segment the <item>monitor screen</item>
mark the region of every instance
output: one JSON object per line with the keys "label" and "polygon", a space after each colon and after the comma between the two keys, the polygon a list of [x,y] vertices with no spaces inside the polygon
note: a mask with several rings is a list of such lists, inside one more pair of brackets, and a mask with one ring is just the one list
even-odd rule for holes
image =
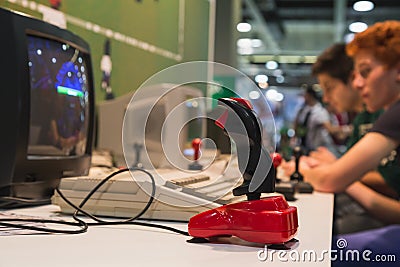
{"label": "monitor screen", "polygon": [[88,119],[89,114],[88,91],[87,63],[85,55],[78,49],[66,43],[47,38],[31,35],[27,36],[28,46],[28,62],[30,77],[31,109],[30,107],[31,116],[29,134],[28,157],[49,156],[62,156],[83,155],[85,151],[87,139]]}

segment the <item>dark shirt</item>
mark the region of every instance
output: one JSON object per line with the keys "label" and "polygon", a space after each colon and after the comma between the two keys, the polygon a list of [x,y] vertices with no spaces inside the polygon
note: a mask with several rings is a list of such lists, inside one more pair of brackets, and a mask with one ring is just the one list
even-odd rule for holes
{"label": "dark shirt", "polygon": [[366,133],[370,131],[374,123],[379,117],[383,112],[383,110],[378,111],[373,113],[371,113],[366,110],[364,110],[356,115],[352,123],[353,128],[353,132],[351,136],[349,138],[347,142],[347,146],[348,150],[350,148],[362,138]]}
{"label": "dark shirt", "polygon": [[377,132],[382,134],[400,143],[400,120],[399,116],[400,112],[400,101],[397,101],[397,102],[384,112],[375,123],[371,130],[371,132]]}
{"label": "dark shirt", "polygon": [[[400,143],[400,120],[399,116],[400,108],[400,101],[398,101],[382,114],[379,118],[374,124],[370,131],[380,133]],[[393,188],[400,196],[400,159],[399,161],[400,146],[399,146],[390,153],[387,157],[382,160],[378,170],[381,174],[385,180],[387,184]]]}

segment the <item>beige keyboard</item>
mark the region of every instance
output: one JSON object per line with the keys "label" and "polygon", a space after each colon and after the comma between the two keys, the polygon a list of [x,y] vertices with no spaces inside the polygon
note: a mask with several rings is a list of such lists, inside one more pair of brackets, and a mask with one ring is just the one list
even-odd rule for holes
{"label": "beige keyboard", "polygon": [[[244,197],[234,197],[230,192],[240,181],[240,172],[235,168],[230,168],[224,173],[220,173],[226,163],[222,161],[217,163],[206,171],[200,173],[190,173],[167,169],[152,172],[157,182],[155,198],[149,209],[141,218],[149,219],[187,221],[194,215],[200,212],[244,199]],[[118,175],[101,187],[84,206],[85,210],[97,216],[128,217],[133,217],[143,209],[149,199],[149,195],[152,185],[148,176],[140,172],[134,172],[134,180],[129,172],[125,172]],[[78,206],[86,196],[107,174],[98,169],[91,171],[89,176],[66,178],[62,179],[59,188],[66,197]],[[66,203],[56,192],[52,199],[52,203],[60,206],[61,211],[65,213],[72,213],[76,211]],[[161,173],[162,179],[158,177]]]}

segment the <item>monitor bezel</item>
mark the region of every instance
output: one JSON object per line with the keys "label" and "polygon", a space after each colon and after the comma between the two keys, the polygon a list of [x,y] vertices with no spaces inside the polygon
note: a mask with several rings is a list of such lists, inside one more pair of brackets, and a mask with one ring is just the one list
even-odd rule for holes
{"label": "monitor bezel", "polygon": [[[95,106],[93,66],[89,46],[83,39],[71,32],[35,18],[22,15],[12,11],[0,8],[0,20],[3,24],[0,34],[6,37],[2,45],[5,51],[4,60],[8,65],[0,64],[0,78],[3,82],[3,89],[0,93],[2,104],[0,106],[1,116],[4,123],[4,149],[2,153],[3,160],[0,164],[0,196],[15,194],[15,186],[28,186],[42,182],[53,187],[58,185],[59,178],[73,176],[86,175],[90,168],[94,136]],[[30,120],[30,76],[28,64],[29,59],[27,45],[27,35],[42,37],[66,43],[81,50],[87,60],[87,75],[91,76],[88,86],[88,103],[89,107],[86,152],[80,156],[58,157],[42,157],[28,158],[28,151]],[[13,88],[6,90],[4,88]]]}

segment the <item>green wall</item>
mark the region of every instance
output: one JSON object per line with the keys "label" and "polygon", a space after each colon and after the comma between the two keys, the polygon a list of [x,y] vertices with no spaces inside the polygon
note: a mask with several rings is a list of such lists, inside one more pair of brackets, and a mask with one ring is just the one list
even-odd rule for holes
{"label": "green wall", "polygon": [[[111,56],[113,65],[111,77],[111,86],[114,93],[117,97],[136,89],[147,79],[159,71],[174,64],[196,60],[207,60],[208,46],[209,0],[203,0],[83,0],[63,0],[60,9],[66,15],[67,28],[87,41],[91,48],[96,91],[96,101],[102,101],[105,95],[100,86],[101,79],[100,62],[103,52],[104,43],[108,35],[111,41]],[[38,5],[50,6],[49,1],[45,0],[28,1],[16,0],[11,1],[1,0],[0,6],[9,8],[30,14],[38,18],[42,18],[42,14],[38,10]],[[96,28],[101,30],[96,32]]]}

